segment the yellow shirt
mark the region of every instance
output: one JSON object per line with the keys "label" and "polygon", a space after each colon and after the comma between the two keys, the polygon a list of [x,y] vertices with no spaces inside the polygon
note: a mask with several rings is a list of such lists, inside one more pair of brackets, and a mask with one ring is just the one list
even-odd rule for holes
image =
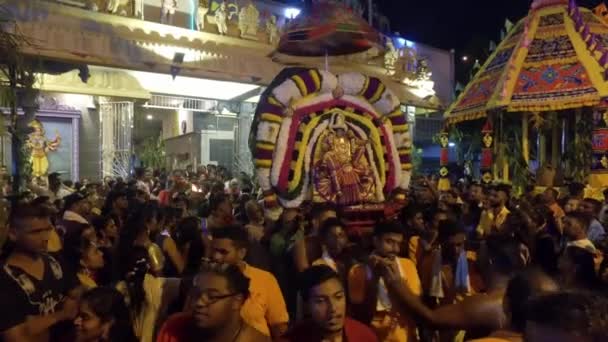
{"label": "yellow shirt", "polygon": [[85,287],[87,289],[91,289],[97,287],[96,283],[88,274],[83,272],[78,272],[77,276],[81,285]]}
{"label": "yellow shirt", "polygon": [[[379,341],[390,342],[407,342],[418,341],[416,330],[416,323],[407,313],[402,310],[393,310],[394,312],[389,313],[381,311],[375,313],[371,323],[373,330],[379,337]],[[399,267],[402,279],[413,293],[418,296],[422,296],[422,288],[420,279],[415,265],[410,259],[398,258]]]}
{"label": "yellow shirt", "polygon": [[49,239],[47,245],[47,250],[49,253],[53,253],[58,252],[62,250],[62,242],[60,237],[55,229],[51,229],[53,230],[50,232]]}
{"label": "yellow shirt", "polygon": [[277,324],[288,323],[289,319],[287,308],[277,281],[273,275],[267,272],[246,264],[243,274],[250,279],[250,285],[249,287],[250,295],[244,304],[241,310],[241,316],[244,321],[263,334],[270,336],[270,331],[269,327]]}
{"label": "yellow shirt", "polygon": [[493,210],[484,210],[481,215],[479,224],[477,228],[477,232],[482,236],[486,236],[494,231],[498,231],[506,220],[506,219],[511,212],[504,206],[496,216]]}

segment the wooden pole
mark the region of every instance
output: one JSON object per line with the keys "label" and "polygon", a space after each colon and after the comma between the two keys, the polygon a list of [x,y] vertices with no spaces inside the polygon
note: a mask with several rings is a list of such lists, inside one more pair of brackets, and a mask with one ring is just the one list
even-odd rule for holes
{"label": "wooden pole", "polygon": [[559,140],[560,134],[560,123],[557,112],[552,113],[553,119],[552,131],[551,146],[551,161],[553,168],[557,168],[559,164],[560,154],[560,138]]}
{"label": "wooden pole", "polygon": [[529,129],[528,114],[523,112],[522,117],[522,151],[523,157],[527,165],[529,166]]}

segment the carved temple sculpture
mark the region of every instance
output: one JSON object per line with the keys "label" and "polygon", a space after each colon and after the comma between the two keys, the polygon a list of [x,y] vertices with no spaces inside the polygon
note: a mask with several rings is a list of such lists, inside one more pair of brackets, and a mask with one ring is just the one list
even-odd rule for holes
{"label": "carved temple sculpture", "polygon": [[248,5],[240,9],[238,17],[238,25],[240,32],[240,36],[247,39],[256,40],[258,39],[257,35],[259,24],[259,12],[255,6],[250,2]]}
{"label": "carved temple sculpture", "polygon": [[196,23],[197,25],[197,29],[200,31],[204,31],[205,25],[205,18],[210,9],[209,6],[208,0],[200,0],[198,9],[197,10],[197,19]]}
{"label": "carved temple sculpture", "polygon": [[178,0],[160,0],[161,2],[161,8],[160,23],[163,24],[173,25],[173,20],[177,6],[178,6],[177,1]]}
{"label": "carved temple sculpture", "polygon": [[339,207],[346,215],[346,221],[363,226],[384,213],[387,199],[405,200],[405,191],[409,185],[411,165],[410,159],[412,144],[406,117],[401,110],[400,99],[377,78],[353,72],[339,75],[334,75],[324,70],[301,68],[290,68],[282,71],[262,95],[252,125],[250,143],[259,183],[264,193],[265,206],[270,213],[281,208],[298,208],[305,202],[330,203]]}
{"label": "carved temple sculpture", "polygon": [[278,44],[279,40],[279,29],[277,23],[277,18],[274,14],[267,20],[266,27],[266,31],[268,35],[269,43],[274,46]]}
{"label": "carved temple sculpture", "polygon": [[226,35],[228,31],[227,22],[226,2],[222,2],[218,8],[216,10],[214,14],[215,22],[217,26],[218,32],[221,35]]}

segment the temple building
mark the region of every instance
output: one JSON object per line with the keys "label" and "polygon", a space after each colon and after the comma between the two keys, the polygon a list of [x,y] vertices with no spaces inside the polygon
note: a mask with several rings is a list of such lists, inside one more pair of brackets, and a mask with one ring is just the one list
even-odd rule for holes
{"label": "temple building", "polygon": [[[454,53],[409,41],[397,35],[383,35],[383,45],[358,54],[326,57],[296,57],[277,53],[276,48],[286,23],[301,14],[301,7],[265,0],[59,0],[35,1],[7,0],[3,5],[27,40],[22,46],[22,52],[46,67],[38,76],[36,87],[41,90],[38,100],[36,138],[54,148],[43,149],[46,161],[35,167],[37,173],[61,172],[65,179],[99,179],[106,176],[127,176],[135,165],[162,166],[168,169],[185,168],[212,163],[223,165],[235,171],[253,172],[253,165],[247,141],[256,104],[265,89],[279,72],[287,67],[311,67],[327,69],[336,74],[356,71],[379,78],[397,95],[410,122],[415,123],[417,115],[440,117],[451,100],[454,81]],[[11,165],[10,138],[4,135],[0,151],[3,165]],[[388,26],[384,17],[375,14],[376,24],[386,30]]]}

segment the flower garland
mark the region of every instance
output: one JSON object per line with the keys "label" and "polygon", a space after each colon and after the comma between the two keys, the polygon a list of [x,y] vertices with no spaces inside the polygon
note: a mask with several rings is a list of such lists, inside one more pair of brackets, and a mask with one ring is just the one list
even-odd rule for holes
{"label": "flower garland", "polygon": [[[359,136],[368,138],[371,142],[366,147],[366,153],[376,183],[385,185],[376,187],[376,198],[384,200],[384,194],[398,188],[407,189],[411,173],[411,135],[400,108],[399,100],[379,79],[352,72],[336,76],[326,71],[314,69],[308,69],[289,74],[264,96],[258,106],[252,133],[253,152],[260,186],[264,192],[266,205],[272,206],[278,203],[286,207],[298,207],[310,194],[311,178],[310,169],[319,137],[328,126],[327,113],[339,111],[347,117],[349,128]],[[346,110],[341,110],[338,106],[346,106]]]}

